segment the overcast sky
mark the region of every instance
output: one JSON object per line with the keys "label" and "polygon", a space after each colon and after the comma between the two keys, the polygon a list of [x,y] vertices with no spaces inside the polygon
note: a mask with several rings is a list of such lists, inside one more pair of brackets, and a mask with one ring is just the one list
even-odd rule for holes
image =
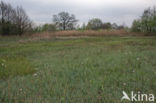
{"label": "overcast sky", "polygon": [[142,13],[144,10],[145,9],[149,7],[154,7],[152,6],[156,5],[156,0],[2,0],[10,3],[14,6],[21,5],[26,11],[29,16],[36,24],[51,23],[52,21],[52,15],[56,14],[62,11],[65,11],[76,15],[76,17],[81,25],[83,22],[88,23],[86,22],[92,18],[99,18],[103,20],[103,22],[109,22],[113,23],[114,22],[118,24],[124,24],[129,26],[131,25],[133,20],[140,17]]}

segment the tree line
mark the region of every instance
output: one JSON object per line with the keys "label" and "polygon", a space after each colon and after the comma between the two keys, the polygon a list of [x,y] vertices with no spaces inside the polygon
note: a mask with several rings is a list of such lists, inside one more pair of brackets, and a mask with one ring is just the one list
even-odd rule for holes
{"label": "tree line", "polygon": [[124,29],[124,27],[125,26],[121,25],[120,26],[115,23],[112,24],[108,22],[107,23],[103,23],[103,21],[102,20],[98,18],[94,18],[88,21],[87,25],[84,23],[80,28],[77,24],[78,20],[76,18],[74,14],[71,14],[71,15],[67,12],[61,12],[55,15],[53,15],[53,24],[45,24],[41,26],[36,27],[35,30],[36,31],[40,32],[45,31],[49,31],[64,30],[76,30],[74,29],[79,30],[93,30],[108,29]]}
{"label": "tree line", "polygon": [[131,27],[132,31],[137,32],[154,33],[156,32],[156,6],[152,8],[145,9],[142,15],[139,19],[133,21],[132,28]]}
{"label": "tree line", "polygon": [[8,3],[6,3],[2,1],[0,3],[0,34],[3,35],[22,35],[24,32],[29,31],[32,29],[32,23],[28,16],[27,15],[25,11],[21,6],[16,6],[18,7],[14,8]]}
{"label": "tree line", "polygon": [[[106,30],[112,29],[116,29],[116,30],[128,28],[123,25],[118,25],[115,23],[106,22],[104,23],[101,19],[97,18],[92,18],[94,19],[89,20],[87,24],[83,24],[82,26],[78,26],[78,18],[77,20],[74,14],[70,14],[67,12],[61,12],[57,14],[53,15],[52,20],[53,23],[41,25],[42,26],[33,26],[33,23],[28,16],[24,9],[20,6],[15,7],[15,8],[11,6],[11,4],[1,1],[0,4],[0,35],[23,35],[23,34],[28,32],[30,33],[47,31],[52,32],[50,31],[67,30],[95,30],[108,29]],[[152,7],[154,8],[149,8],[145,10],[144,11],[140,19],[134,20],[134,21],[130,30],[134,32],[146,32],[151,33],[156,32],[156,7]]]}

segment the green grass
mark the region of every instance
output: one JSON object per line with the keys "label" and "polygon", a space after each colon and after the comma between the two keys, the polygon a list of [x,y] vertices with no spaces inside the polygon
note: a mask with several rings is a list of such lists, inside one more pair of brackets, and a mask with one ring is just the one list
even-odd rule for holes
{"label": "green grass", "polygon": [[0,60],[0,79],[5,79],[11,76],[13,77],[14,76],[21,75],[25,75],[33,73],[35,73],[35,69],[34,68],[26,58],[19,56],[15,56],[17,57],[1,57]]}
{"label": "green grass", "polygon": [[[0,37],[0,65],[0,103],[121,103],[122,92],[123,90],[129,93],[132,91],[140,91],[143,93],[153,93],[156,97],[156,37],[96,37],[73,39],[54,39],[35,41],[21,43],[19,38],[14,37],[14,41],[11,37]],[[2,66],[6,61],[6,67]],[[128,101],[124,101],[124,103],[129,103]]]}

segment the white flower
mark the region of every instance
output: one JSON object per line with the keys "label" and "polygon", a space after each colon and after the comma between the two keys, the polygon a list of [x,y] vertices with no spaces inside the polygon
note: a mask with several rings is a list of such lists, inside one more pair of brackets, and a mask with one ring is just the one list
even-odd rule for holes
{"label": "white flower", "polygon": [[21,88],[18,90],[22,91],[22,88]]}
{"label": "white flower", "polygon": [[136,70],[131,71],[134,73],[135,71]]}
{"label": "white flower", "polygon": [[137,60],[140,60],[140,58],[137,58]]}
{"label": "white flower", "polygon": [[2,66],[4,66],[4,63],[1,63]]}
{"label": "white flower", "polygon": [[124,86],[126,86],[126,83],[123,83]]}
{"label": "white flower", "polygon": [[36,73],[34,74],[33,75],[33,76],[37,76],[37,73]]}

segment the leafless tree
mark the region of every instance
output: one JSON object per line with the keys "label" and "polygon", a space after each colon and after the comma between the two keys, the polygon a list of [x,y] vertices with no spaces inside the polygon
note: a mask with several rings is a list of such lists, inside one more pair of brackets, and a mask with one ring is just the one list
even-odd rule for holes
{"label": "leafless tree", "polygon": [[61,12],[57,15],[53,15],[53,22],[57,25],[59,29],[64,30],[69,30],[74,29],[77,22],[78,20],[74,17],[76,16],[72,14],[71,16],[68,12]]}
{"label": "leafless tree", "polygon": [[0,3],[0,33],[3,35],[8,35],[17,34],[21,35],[26,31],[31,28],[31,24],[32,24],[26,13],[22,7],[13,8],[8,2],[8,4],[2,1]]}
{"label": "leafless tree", "polygon": [[21,35],[26,31],[30,29],[32,24],[32,23],[28,17],[26,13],[22,7],[17,7],[16,10],[16,22],[18,29],[18,33]]}

